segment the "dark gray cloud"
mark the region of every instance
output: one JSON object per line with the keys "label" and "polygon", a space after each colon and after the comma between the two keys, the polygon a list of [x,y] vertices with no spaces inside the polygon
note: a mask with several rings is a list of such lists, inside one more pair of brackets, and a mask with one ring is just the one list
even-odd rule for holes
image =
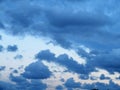
{"label": "dark gray cloud", "polygon": [[30,0],[20,1],[16,0],[12,3],[8,0],[5,1],[4,0],[0,7],[3,8],[1,12],[1,23],[3,23],[3,25],[7,23],[10,27],[5,27],[6,32],[12,33],[14,35],[32,34],[36,35],[45,36],[49,37],[53,39],[53,41],[62,46],[65,48],[71,48],[72,46],[83,44],[91,48],[99,49],[112,48],[116,48],[120,46],[118,44],[120,41],[119,35],[120,33],[118,29],[119,27],[119,18],[118,14],[120,13],[118,9],[120,3],[116,0],[117,1],[112,0],[104,1],[102,0],[98,2],[97,0],[93,1],[85,0],[86,1],[80,0],[74,0],[76,1],[70,0],[62,0],[60,1],[56,0],[56,1],[52,0],[51,2],[48,0],[44,1],[42,0],[38,1],[34,0]]}
{"label": "dark gray cloud", "polygon": [[10,52],[16,52],[18,49],[17,45],[8,45],[7,47],[7,51]]}
{"label": "dark gray cloud", "polygon": [[[21,74],[23,77],[30,79],[46,79],[50,77],[51,76],[51,72],[49,71],[48,67],[43,64],[42,62],[38,61],[33,63],[32,63],[28,66],[25,68],[25,72]],[[36,67],[37,67],[37,68],[36,69]]]}

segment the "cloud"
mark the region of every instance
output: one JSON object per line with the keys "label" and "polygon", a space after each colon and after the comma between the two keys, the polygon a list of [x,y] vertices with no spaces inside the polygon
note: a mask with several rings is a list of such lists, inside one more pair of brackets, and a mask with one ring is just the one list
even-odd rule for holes
{"label": "cloud", "polygon": [[[79,73],[83,74],[87,74],[86,73],[88,74],[90,72],[86,70],[84,66],[85,65],[79,64],[77,63],[79,62],[77,62],[71,58],[70,58],[65,54],[58,56],[55,61],[56,62],[61,65],[65,66],[69,71],[71,71],[81,74]],[[72,66],[72,67],[71,68],[71,66]]]}
{"label": "cloud", "polygon": [[110,79],[109,77],[106,77],[103,73],[100,77],[101,80]]}
{"label": "cloud", "polygon": [[18,49],[17,45],[8,45],[7,47],[7,51],[10,52],[16,52]]}
{"label": "cloud", "polygon": [[50,50],[44,50],[42,51],[37,54],[36,54],[35,58],[42,60],[50,60],[48,61],[53,60],[55,59],[55,54],[50,52]]}
{"label": "cloud", "polygon": [[[29,34],[34,36],[45,37],[50,38],[52,43],[57,44],[67,49],[73,49],[78,50],[78,54],[87,60],[85,65],[79,64],[72,58],[68,57],[68,55],[64,54],[60,55],[56,57],[54,53],[52,53],[48,50],[47,50],[40,52],[36,55],[36,59],[39,59],[39,61],[33,63],[26,67],[24,73],[22,73],[22,79],[23,77],[26,83],[26,79],[45,79],[50,77],[51,73],[49,70],[40,60],[45,60],[48,62],[54,62],[67,68],[69,72],[74,72],[80,74],[88,75],[91,72],[95,71],[95,68],[99,68],[104,69],[112,73],[116,72],[120,72],[119,66],[120,66],[119,62],[120,58],[119,52],[120,52],[119,48],[120,40],[120,33],[119,29],[120,27],[119,12],[120,4],[118,1],[114,0],[107,0],[109,1],[101,0],[100,1],[94,0],[95,1],[89,0],[59,0],[61,1],[55,0],[50,1],[48,0],[38,0],[40,1],[32,0],[19,0],[21,1],[15,0],[12,2],[9,0],[0,0],[0,8],[3,8],[0,12],[0,26],[1,30],[8,34],[8,33],[14,35],[20,35],[20,36]],[[18,50],[18,49],[17,45],[8,45],[7,50],[9,52],[14,52]],[[91,49],[90,53],[83,51],[85,50],[78,49],[79,45],[84,45],[89,48]],[[21,77],[14,77],[13,81],[21,79]],[[88,77],[86,76],[81,76],[80,78],[84,79],[88,79]],[[0,52],[3,51],[3,46],[0,45]],[[100,79],[105,79],[107,78],[103,76],[105,75],[101,75]],[[20,56],[16,56],[15,59],[19,59],[22,57]],[[17,87],[10,87],[11,90],[15,90],[13,89]],[[7,83],[6,85],[10,86],[12,84]],[[0,88],[5,88],[4,84],[0,84],[4,87]],[[102,84],[96,84],[98,85],[105,86]],[[93,88],[91,87],[93,86],[89,85],[87,86]],[[37,66],[39,68],[34,68]],[[0,35],[0,39],[1,41],[1,37]],[[29,83],[28,86],[30,85]]]}
{"label": "cloud", "polygon": [[[108,16],[107,16],[103,14],[102,15],[98,13],[94,13],[90,12],[92,13],[88,12],[90,13],[83,11],[85,12],[79,12],[75,13],[68,10],[70,9],[66,10],[62,10],[56,11],[58,10],[49,11],[48,16],[48,20],[49,18],[50,23],[58,27],[62,27],[73,26],[90,26],[94,27],[99,26],[103,26],[107,24],[110,24],[111,22]],[[98,16],[99,18],[96,17]]]}
{"label": "cloud", "polygon": [[10,74],[10,77],[9,77],[11,81],[12,81],[16,83],[23,83],[27,82],[25,78],[21,76],[15,76],[12,74]]}
{"label": "cloud", "polygon": [[[102,1],[94,1],[84,0],[86,1],[80,0],[75,0],[73,3],[73,0],[69,0],[53,1],[49,2],[49,0],[45,1],[42,0],[38,1],[31,0],[21,1],[15,1],[11,3],[9,0],[5,1],[2,2],[5,3],[1,5],[1,8],[3,8],[1,12],[2,13],[1,18],[1,23],[6,24],[9,26],[5,26],[5,32],[8,32],[14,35],[18,35],[31,34],[48,37],[53,39],[53,41],[65,48],[70,48],[78,46],[81,44],[88,46],[88,47],[97,49],[114,48],[119,47],[118,42],[120,42],[119,38],[119,32],[116,27],[119,27],[119,17],[117,16],[119,12],[120,11],[116,9],[119,7],[119,3],[117,3],[117,1],[110,0],[107,2],[102,0]],[[118,33],[116,33],[116,29],[117,31]],[[12,7],[14,8],[9,8]],[[113,7],[115,8],[110,8]]]}
{"label": "cloud", "polygon": [[4,46],[0,45],[0,52],[2,52],[4,48],[2,47]]}
{"label": "cloud", "polygon": [[87,83],[82,84],[78,82],[76,82],[72,79],[74,78],[70,78],[65,82],[64,86],[65,85],[66,88],[67,86],[68,90],[70,89],[70,90],[78,88],[81,89],[87,89],[91,90],[95,88],[100,90],[104,90],[111,89],[109,90],[114,89],[119,90],[120,86],[116,84],[111,80],[110,79],[109,84],[105,84],[103,83],[97,82],[90,84],[85,84]]}
{"label": "cloud", "polygon": [[54,62],[59,64],[65,67],[71,72],[71,71],[74,72],[78,73],[79,74],[87,74],[91,72],[91,71],[95,71],[94,70],[93,68],[89,68],[88,70],[88,66],[83,66],[85,65],[80,64],[74,60],[72,59],[74,58],[69,58],[68,55],[64,54],[60,55],[57,57],[54,56],[56,55],[48,50],[44,50],[35,55],[35,58],[41,61],[41,60],[45,60],[49,62]]}
{"label": "cloud", "polygon": [[78,54],[84,58],[86,58],[86,66],[87,66],[92,69],[93,68],[97,68],[95,67],[100,68],[106,70],[110,73],[119,72],[120,72],[119,65],[120,67],[119,62],[119,58],[120,60],[119,54],[120,56],[119,51],[120,51],[118,47],[117,49],[107,50],[95,50],[95,49],[90,51],[89,53],[83,50],[79,49],[78,48],[78,52],[77,50]]}
{"label": "cloud", "polygon": [[74,81],[73,78],[69,78],[65,83],[64,85],[69,89],[70,88],[80,88],[81,84]]}
{"label": "cloud", "polygon": [[89,75],[85,74],[87,75],[83,74],[81,76],[80,74],[80,79],[84,80],[88,80],[89,79]]}
{"label": "cloud", "polygon": [[87,64],[92,64],[93,66],[101,68],[106,70],[110,72],[111,73],[116,72],[120,72],[119,65],[119,60],[120,58],[118,53],[117,55],[117,52],[112,50],[110,51],[101,51],[103,52],[100,51],[98,55],[94,54],[96,55],[90,59],[91,58],[87,58],[91,60],[86,60],[88,61]]}
{"label": "cloud", "polygon": [[120,86],[114,83],[113,84],[113,80],[112,82],[110,79],[109,84],[100,83],[98,82],[91,84],[85,84],[81,87],[84,89],[91,89],[96,88],[102,90],[107,90],[108,89],[113,90],[114,89],[119,90]]}
{"label": "cloud", "polygon": [[[28,66],[25,68],[25,72],[21,74],[22,76],[28,79],[46,79],[50,77],[51,75],[51,73],[47,67],[48,66],[45,66],[42,62],[38,61],[33,63],[32,63]],[[36,69],[36,67],[37,67],[37,68]]]}
{"label": "cloud", "polygon": [[61,86],[59,84],[56,88],[56,90],[63,90],[65,89]]}
{"label": "cloud", "polygon": [[119,58],[118,48],[117,51],[113,50],[111,52],[105,51],[99,51],[91,50],[90,53],[87,53],[86,51],[79,49],[78,50],[78,54],[83,57],[86,58],[86,63],[85,65],[79,64],[74,60],[72,59],[74,58],[69,58],[68,55],[64,54],[60,55],[57,57],[54,56],[56,55],[48,50],[44,50],[40,52],[35,55],[35,58],[41,61],[41,60],[45,60],[49,62],[54,62],[66,67],[69,71],[75,72],[79,74],[86,74],[86,75],[90,73],[91,72],[96,71],[95,67],[96,68],[100,68],[106,70],[111,73],[118,72],[120,72],[119,65],[120,67],[119,62],[119,60],[120,56]]}
{"label": "cloud", "polygon": [[2,90],[10,90],[8,89],[15,90],[35,90],[33,89],[40,90],[45,90],[47,87],[47,85],[42,83],[40,80],[31,80],[30,82],[25,79],[24,77],[20,76],[15,76],[12,74],[10,74],[10,77],[9,77],[12,82],[17,83],[15,84],[14,84],[3,82],[0,83],[0,87],[4,89]]}
{"label": "cloud", "polygon": [[12,90],[16,90],[14,86],[14,85],[11,84],[11,83],[0,81],[0,90],[7,90],[11,89]]}
{"label": "cloud", "polygon": [[16,59],[22,59],[24,57],[21,55],[17,55],[13,58]]}
{"label": "cloud", "polygon": [[2,40],[2,36],[0,34],[0,40]]}
{"label": "cloud", "polygon": [[4,29],[4,25],[0,22],[0,29]]}
{"label": "cloud", "polygon": [[115,78],[118,80],[120,80],[120,76]]}
{"label": "cloud", "polygon": [[13,73],[18,73],[18,70],[13,70]]}
{"label": "cloud", "polygon": [[6,70],[4,69],[7,67],[3,66],[0,66],[0,71]]}

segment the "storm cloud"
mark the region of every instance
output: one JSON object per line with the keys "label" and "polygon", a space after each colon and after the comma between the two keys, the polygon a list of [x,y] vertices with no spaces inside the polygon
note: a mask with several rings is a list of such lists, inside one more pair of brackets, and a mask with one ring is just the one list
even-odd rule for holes
{"label": "storm cloud", "polygon": [[[50,1],[52,2],[40,0],[40,1],[33,0],[32,2],[31,0],[19,1],[15,0],[12,4],[9,0],[3,1],[2,1],[1,6],[3,9],[1,12],[1,22],[3,25],[7,23],[10,27],[5,27],[6,32],[8,32],[14,35],[32,34],[36,35],[45,36],[52,38],[54,42],[64,47],[65,48],[70,48],[74,46],[75,48],[74,44],[83,44],[91,48],[99,49],[110,48],[117,48],[119,47],[118,43],[120,42],[119,33],[120,33],[117,29],[119,28],[119,21],[116,20],[120,18],[118,16],[119,10],[115,8],[119,7],[119,2],[113,0],[109,0],[108,2],[101,0],[103,1],[96,1],[94,2],[95,4],[93,5],[93,1],[79,1],[77,0],[73,2],[72,0]],[[10,4],[8,5],[6,7],[6,4]],[[7,21],[6,19],[5,15],[6,17],[7,15]],[[105,5],[103,7],[102,3],[103,4]],[[114,7],[111,9],[109,8]],[[113,16],[117,15],[116,16],[116,17]],[[16,7],[14,8],[11,7]]]}

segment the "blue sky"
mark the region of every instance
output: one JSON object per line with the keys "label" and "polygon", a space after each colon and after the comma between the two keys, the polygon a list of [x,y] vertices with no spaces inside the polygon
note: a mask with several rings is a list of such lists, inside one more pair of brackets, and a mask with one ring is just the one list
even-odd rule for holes
{"label": "blue sky", "polygon": [[120,58],[120,29],[119,31],[120,25],[119,15],[120,13],[120,0],[58,0],[0,0],[0,90],[62,90],[76,90],[77,88],[89,90],[93,88],[98,88],[101,90],[111,89],[120,90],[120,66],[119,62]]}

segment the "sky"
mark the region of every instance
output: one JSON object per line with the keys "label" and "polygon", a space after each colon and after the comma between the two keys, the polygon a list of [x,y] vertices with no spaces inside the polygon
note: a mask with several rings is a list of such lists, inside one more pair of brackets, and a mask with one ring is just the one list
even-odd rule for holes
{"label": "sky", "polygon": [[101,90],[108,90],[106,89],[115,90],[120,90],[120,36],[120,17],[120,1],[118,0],[0,0],[0,90],[80,90],[90,90],[93,88],[97,88]]}

